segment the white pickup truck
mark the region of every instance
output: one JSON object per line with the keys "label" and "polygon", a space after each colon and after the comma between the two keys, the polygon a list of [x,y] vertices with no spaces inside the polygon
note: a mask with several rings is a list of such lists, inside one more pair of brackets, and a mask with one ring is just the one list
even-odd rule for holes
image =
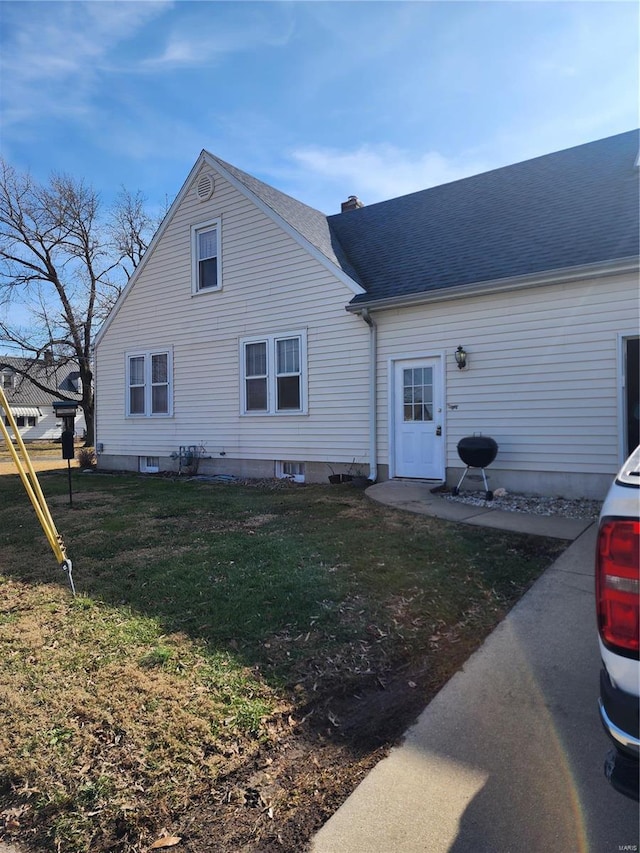
{"label": "white pickup truck", "polygon": [[604,502],[600,516],[596,552],[596,604],[602,667],[600,679],[600,718],[614,746],[605,760],[605,774],[615,789],[637,800],[640,750],[639,717],[640,693],[639,626],[640,604],[640,446],[629,458],[616,477]]}

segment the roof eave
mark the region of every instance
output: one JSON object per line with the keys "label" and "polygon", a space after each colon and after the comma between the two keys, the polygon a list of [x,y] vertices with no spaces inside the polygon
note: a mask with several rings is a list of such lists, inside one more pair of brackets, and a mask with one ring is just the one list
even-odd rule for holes
{"label": "roof eave", "polygon": [[640,268],[640,260],[637,256],[633,257],[545,271],[538,273],[504,278],[456,286],[445,287],[432,290],[376,299],[362,299],[345,307],[348,312],[358,314],[365,310],[381,310],[391,308],[408,307],[431,303],[455,300],[470,297],[523,289],[579,280],[587,280],[607,275],[617,275],[637,272]]}

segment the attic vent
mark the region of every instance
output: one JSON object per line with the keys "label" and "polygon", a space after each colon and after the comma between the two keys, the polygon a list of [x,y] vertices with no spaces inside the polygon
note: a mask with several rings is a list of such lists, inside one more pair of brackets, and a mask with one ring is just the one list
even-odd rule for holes
{"label": "attic vent", "polygon": [[214,186],[213,177],[209,174],[202,174],[198,180],[196,187],[196,193],[199,200],[203,202],[209,200],[213,194]]}

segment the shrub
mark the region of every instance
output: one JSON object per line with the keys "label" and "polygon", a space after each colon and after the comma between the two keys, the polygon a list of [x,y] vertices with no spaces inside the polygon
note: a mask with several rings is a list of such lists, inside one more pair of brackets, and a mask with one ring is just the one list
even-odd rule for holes
{"label": "shrub", "polygon": [[87,469],[95,468],[96,464],[96,457],[94,449],[90,447],[83,447],[78,450],[78,460],[80,468]]}

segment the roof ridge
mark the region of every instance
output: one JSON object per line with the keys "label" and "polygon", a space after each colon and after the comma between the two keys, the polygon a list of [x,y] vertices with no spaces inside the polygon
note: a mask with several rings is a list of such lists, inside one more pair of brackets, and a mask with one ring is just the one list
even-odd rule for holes
{"label": "roof ridge", "polygon": [[[401,199],[407,199],[445,187],[451,187],[490,176],[530,164],[534,164],[543,160],[547,161],[559,155],[565,155],[571,152],[585,149],[589,147],[611,142],[612,140],[637,134],[640,142],[640,128],[633,129],[601,139],[590,141],[532,157],[499,166],[469,175],[429,186],[403,194],[367,204],[357,210],[369,209],[382,205],[393,203]],[[327,216],[330,221],[343,215],[339,212]]]}
{"label": "roof ridge", "polygon": [[362,286],[359,275],[351,263],[338,237],[330,226],[329,217],[321,211],[274,187],[205,150],[208,157],[241,184],[306,241],[319,251],[329,261],[359,285]]}
{"label": "roof ridge", "polygon": [[302,207],[314,213],[326,218],[326,214],[289,194],[258,178],[208,151],[206,151],[209,157],[241,180],[251,189],[250,184],[260,185],[270,192],[278,195],[290,201],[294,202],[296,206]]}

